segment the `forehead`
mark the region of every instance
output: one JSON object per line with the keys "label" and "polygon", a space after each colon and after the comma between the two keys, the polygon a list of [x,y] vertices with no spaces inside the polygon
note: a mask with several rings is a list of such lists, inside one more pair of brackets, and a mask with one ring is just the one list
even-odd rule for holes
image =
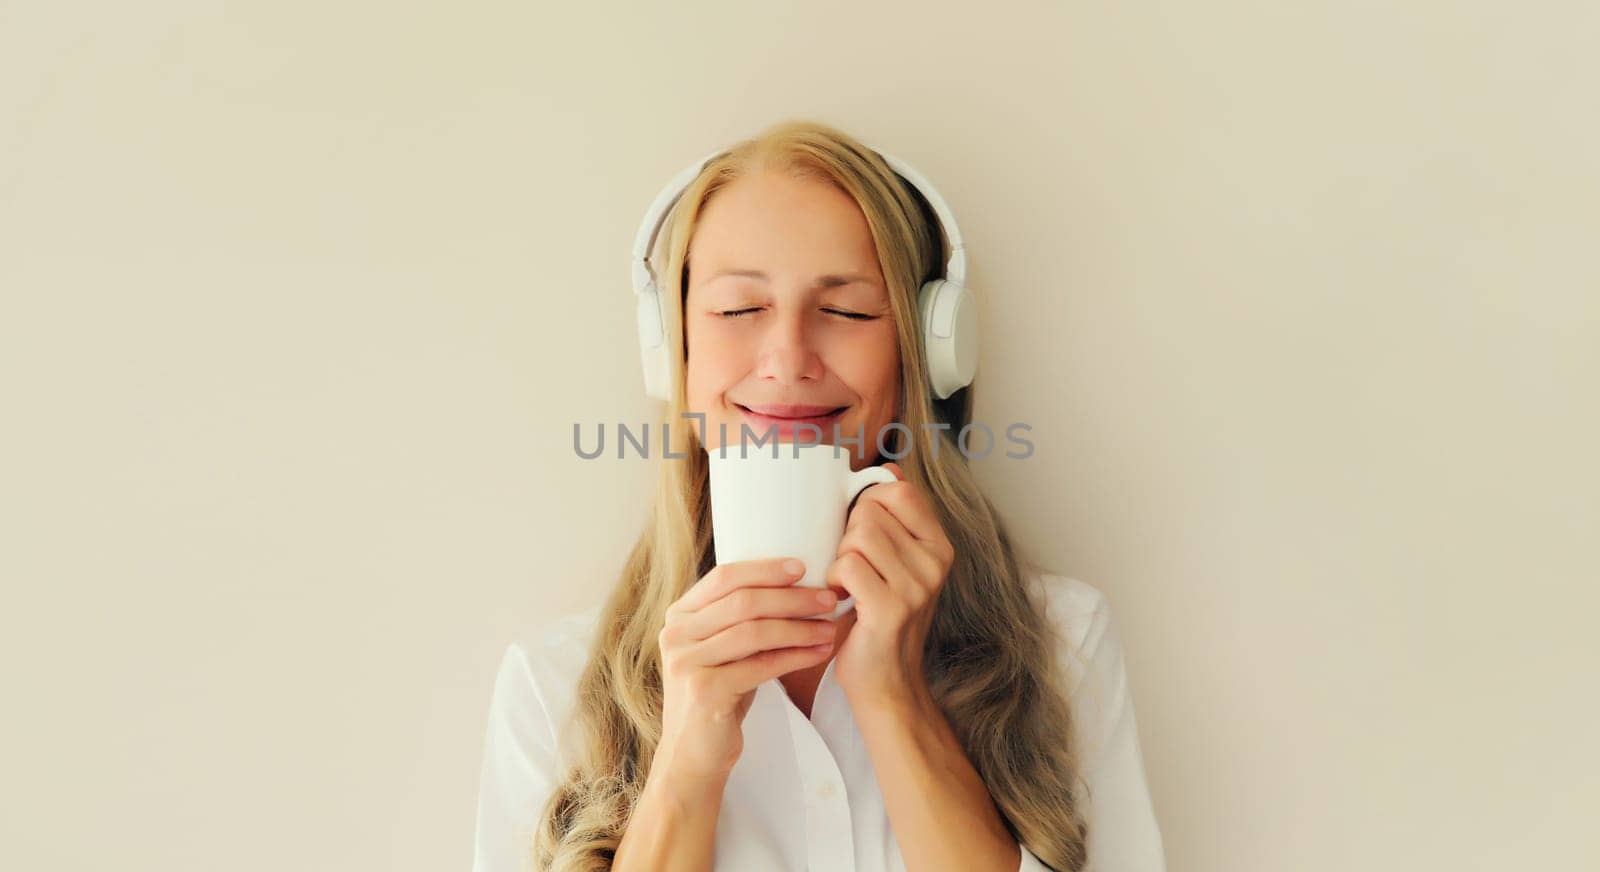
{"label": "forehead", "polygon": [[880,270],[870,230],[863,212],[848,194],[821,179],[798,179],[780,173],[766,173],[740,178],[716,192],[702,209],[690,246],[689,263],[697,280],[709,278],[714,272],[727,269],[753,269],[767,272],[820,273],[861,271],[877,277]]}

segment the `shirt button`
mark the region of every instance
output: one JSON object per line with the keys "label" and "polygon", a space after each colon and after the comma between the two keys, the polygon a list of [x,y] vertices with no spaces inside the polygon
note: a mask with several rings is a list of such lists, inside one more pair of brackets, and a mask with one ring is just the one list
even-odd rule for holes
{"label": "shirt button", "polygon": [[836,791],[836,785],[832,782],[825,782],[820,789],[820,795],[824,797],[831,797],[835,795]]}

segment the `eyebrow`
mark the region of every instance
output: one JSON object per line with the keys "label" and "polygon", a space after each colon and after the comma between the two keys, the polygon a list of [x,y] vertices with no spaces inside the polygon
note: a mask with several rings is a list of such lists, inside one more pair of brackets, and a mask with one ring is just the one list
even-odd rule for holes
{"label": "eyebrow", "polygon": [[[817,288],[829,288],[838,287],[855,283],[872,283],[872,279],[864,275],[853,273],[831,274],[818,277],[813,286]],[[709,282],[728,276],[752,278],[767,282],[771,278],[763,271],[746,269],[728,269],[717,272],[706,281]]]}

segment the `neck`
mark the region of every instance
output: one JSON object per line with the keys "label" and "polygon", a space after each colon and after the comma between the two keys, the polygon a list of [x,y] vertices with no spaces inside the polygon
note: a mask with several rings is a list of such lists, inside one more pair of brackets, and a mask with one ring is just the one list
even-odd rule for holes
{"label": "neck", "polygon": [[809,720],[820,680],[856,621],[856,612],[853,608],[835,621],[838,627],[833,649],[825,659],[810,667],[785,674],[779,679],[791,700]]}

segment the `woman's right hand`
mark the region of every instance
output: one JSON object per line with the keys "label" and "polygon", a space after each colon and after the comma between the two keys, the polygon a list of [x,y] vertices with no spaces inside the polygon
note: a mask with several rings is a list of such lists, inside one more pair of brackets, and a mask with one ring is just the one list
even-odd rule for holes
{"label": "woman's right hand", "polygon": [[793,586],[803,573],[784,570],[785,558],[730,562],[713,568],[667,609],[665,624],[658,637],[661,655],[663,687],[663,732],[656,756],[668,778],[704,782],[724,782],[743,749],[742,721],[763,681],[823,662],[834,645],[836,625],[830,619],[814,617],[831,611],[838,598],[826,589]]}

